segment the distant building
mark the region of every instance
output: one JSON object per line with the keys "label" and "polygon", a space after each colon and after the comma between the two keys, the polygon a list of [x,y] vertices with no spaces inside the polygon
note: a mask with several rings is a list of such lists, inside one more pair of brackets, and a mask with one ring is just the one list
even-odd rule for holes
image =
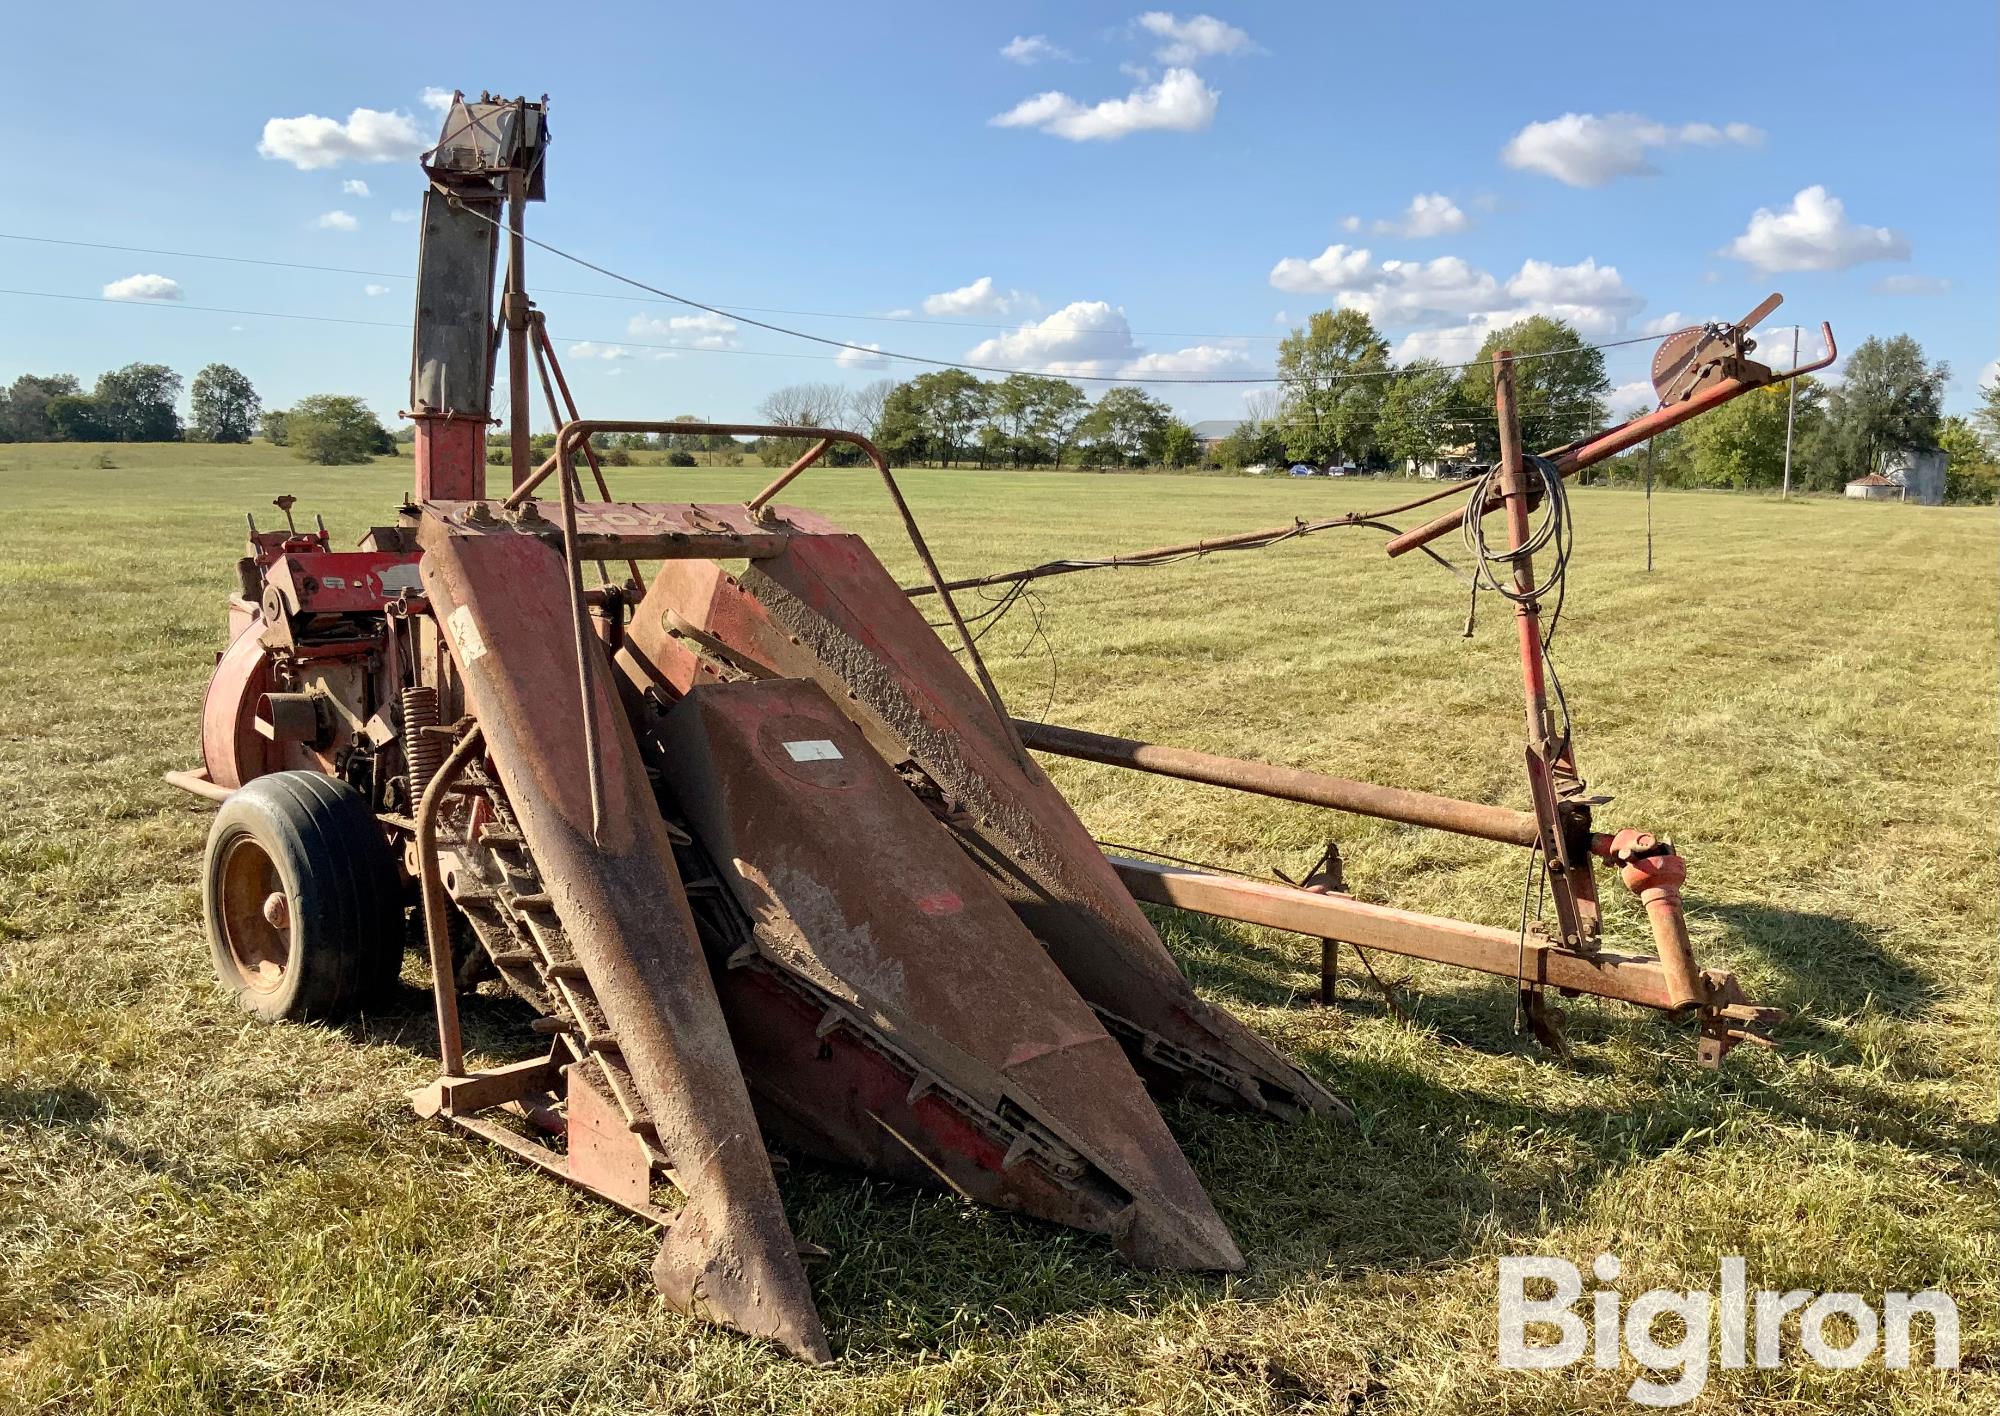
{"label": "distant building", "polygon": [[1905,498],[1905,489],[1902,484],[1878,473],[1872,473],[1849,482],[1845,485],[1845,496],[1856,499],[1901,500]]}
{"label": "distant building", "polygon": [[1241,427],[1246,420],[1234,419],[1211,419],[1194,423],[1191,430],[1204,452],[1213,452],[1219,444]]}
{"label": "distant building", "polygon": [[1425,480],[1461,478],[1483,468],[1476,468],[1472,460],[1475,454],[1475,445],[1467,444],[1457,447],[1439,449],[1434,457],[1427,459],[1410,458],[1406,460],[1407,474]]}
{"label": "distant building", "polygon": [[1883,455],[1880,473],[1907,493],[1906,499],[1924,505],[1940,505],[1945,501],[1947,457],[1942,450],[1931,447],[1909,447]]}

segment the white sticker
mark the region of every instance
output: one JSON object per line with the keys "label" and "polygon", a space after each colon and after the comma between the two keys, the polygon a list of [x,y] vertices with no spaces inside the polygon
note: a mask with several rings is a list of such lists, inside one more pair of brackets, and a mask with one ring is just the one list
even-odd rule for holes
{"label": "white sticker", "polygon": [[833,742],[822,739],[786,741],[783,745],[793,761],[801,762],[843,759],[843,755]]}
{"label": "white sticker", "polygon": [[446,623],[460,651],[461,658],[468,664],[485,655],[488,651],[468,605],[461,605],[450,614]]}
{"label": "white sticker", "polygon": [[385,566],[379,573],[378,580],[381,595],[385,598],[393,598],[401,591],[407,589],[414,595],[422,595],[422,586],[420,574],[416,563]]}

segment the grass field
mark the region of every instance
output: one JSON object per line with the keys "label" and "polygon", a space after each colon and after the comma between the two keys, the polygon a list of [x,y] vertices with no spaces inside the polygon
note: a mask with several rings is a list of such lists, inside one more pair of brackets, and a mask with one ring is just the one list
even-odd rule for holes
{"label": "grass field", "polygon": [[[410,464],[315,470],[266,448],[112,448],[0,447],[0,1409],[110,1412],[804,1410],[1559,1412],[1617,1408],[1637,1368],[1503,1374],[1493,1363],[1498,1256],[1619,1254],[1627,1296],[1654,1286],[1713,1288],[1721,1256],[1743,1254],[1753,1284],[1780,1289],[1949,1289],[1964,1315],[1962,1372],[1819,1371],[1788,1347],[1780,1370],[1714,1373],[1697,1410],[1994,1410],[2000,1403],[2000,1139],[1995,1124],[1995,517],[1987,511],[1668,494],[1654,502],[1659,568],[1644,572],[1644,502],[1633,492],[1580,488],[1569,605],[1556,646],[1587,776],[1618,799],[1599,819],[1669,831],[1687,855],[1696,950],[1790,1013],[1775,1056],[1742,1049],[1719,1075],[1695,1068],[1691,1038],[1655,1017],[1582,999],[1571,1006],[1576,1059],[1555,1064],[1515,1038],[1505,983],[1407,966],[1413,1027],[1356,990],[1333,1012],[1308,1007],[1318,948],[1292,937],[1161,917],[1189,975],[1353,1101],[1360,1124],[1271,1125],[1189,1109],[1168,1117],[1250,1261],[1231,1281],[1135,1273],[1098,1241],[802,1164],[782,1181],[798,1234],[833,1251],[813,1279],[840,1361],[818,1372],[665,1310],[647,1281],[651,1233],[409,1113],[403,1094],[435,1070],[419,973],[399,1008],[344,1028],[256,1027],[211,982],[194,881],[209,813],[158,778],[197,759],[196,719],[247,510],[291,490],[346,543],[399,499]],[[1510,619],[1488,601],[1469,641],[1460,585],[1428,562],[1387,562],[1374,532],[1344,531],[1255,555],[1052,581],[984,643],[1017,713],[1524,806]],[[1099,835],[1258,871],[1303,868],[1335,832],[1360,896],[1512,927],[1525,863],[1518,851],[1067,763],[1055,770]],[[911,472],[904,483],[948,574],[1155,544],[1395,500],[1402,488],[1322,482]],[[815,471],[795,497],[869,534],[900,573],[914,564],[868,475]],[[632,497],[740,499],[764,470],[614,471]],[[1642,916],[1622,896],[1608,906],[1611,942],[1646,949]]]}

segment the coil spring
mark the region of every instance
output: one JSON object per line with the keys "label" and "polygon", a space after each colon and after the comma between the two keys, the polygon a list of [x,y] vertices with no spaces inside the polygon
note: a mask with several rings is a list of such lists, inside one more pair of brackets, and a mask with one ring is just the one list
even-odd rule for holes
{"label": "coil spring", "polygon": [[425,686],[404,688],[401,694],[403,743],[408,772],[410,807],[414,811],[431,779],[442,765],[446,754],[446,748],[439,734],[429,730],[440,726],[440,707],[437,689]]}

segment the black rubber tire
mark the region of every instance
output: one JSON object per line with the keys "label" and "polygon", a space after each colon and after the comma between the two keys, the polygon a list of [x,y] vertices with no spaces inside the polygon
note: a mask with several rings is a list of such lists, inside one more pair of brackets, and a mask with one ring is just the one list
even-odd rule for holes
{"label": "black rubber tire", "polygon": [[[245,1009],[266,1022],[337,1019],[379,998],[397,980],[403,947],[403,921],[398,876],[386,838],[363,798],[344,782],[313,772],[287,771],[256,778],[223,801],[211,828],[203,869],[204,915],[213,968],[222,984]],[[260,903],[281,892],[286,925],[277,928]]]}

